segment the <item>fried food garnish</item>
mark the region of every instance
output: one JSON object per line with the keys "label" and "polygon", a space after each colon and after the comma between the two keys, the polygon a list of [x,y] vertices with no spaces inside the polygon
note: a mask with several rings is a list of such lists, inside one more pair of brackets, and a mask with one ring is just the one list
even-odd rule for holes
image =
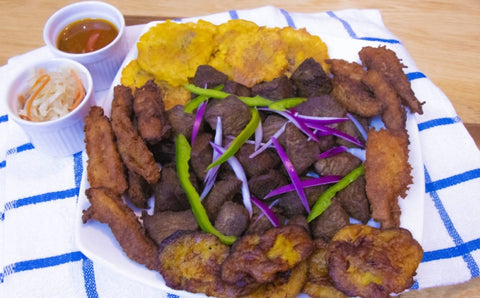
{"label": "fried food garnish", "polygon": [[409,143],[407,130],[396,130],[384,129],[377,131],[371,128],[368,133],[366,144],[366,155],[365,168],[366,188],[367,196],[370,203],[373,219],[380,223],[382,228],[399,227],[401,210],[398,204],[398,197],[405,197],[408,186],[412,183],[411,166],[408,161],[408,145]]}
{"label": "fried food garnish", "polygon": [[361,65],[355,62],[348,62],[344,60],[336,59],[330,59],[325,61],[331,66],[330,70],[333,75],[332,83],[333,85],[332,96],[348,111],[364,117],[371,117],[380,115],[383,110],[384,106],[383,102],[377,99],[367,87],[363,84],[362,80],[366,73],[366,72]]}
{"label": "fried food garnish", "polygon": [[165,118],[165,109],[162,97],[161,90],[153,80],[149,80],[145,85],[135,90],[133,105],[134,112],[137,123],[137,128],[139,133],[146,142],[150,144],[154,144],[160,141],[169,130],[169,127]]}
{"label": "fried food garnish", "polygon": [[185,290],[194,293],[204,293],[209,296],[223,297],[234,296],[244,293],[247,289],[224,283],[220,277],[220,271],[221,265],[227,257],[230,251],[230,247],[221,243],[217,237],[211,234],[198,231],[178,231],[162,241],[159,250],[160,272],[165,280],[166,285],[174,289]]}
{"label": "fried food garnish", "polygon": [[82,221],[85,223],[91,219],[108,224],[114,236],[127,256],[134,261],[144,265],[149,269],[154,270],[158,270],[159,264],[157,248],[154,242],[146,234],[144,229],[135,214],[123,201],[120,195],[113,193],[110,189],[104,188],[90,188],[85,191],[87,197],[91,204],[87,209],[83,211]]}
{"label": "fried food garnish", "polygon": [[84,124],[86,151],[88,156],[87,167],[87,177],[88,181],[92,187],[107,187],[117,194],[122,194],[127,190],[128,186],[123,164],[118,151],[111,125],[109,119],[105,116],[102,108],[97,106],[92,106],[88,114],[84,119]]}
{"label": "fried food garnish", "polygon": [[150,29],[144,34],[140,38],[137,44],[138,52],[138,63],[141,68],[154,75],[157,80],[162,80],[166,81],[175,87],[186,83],[189,78],[193,77],[198,66],[203,64],[207,64],[213,52],[215,45],[213,38],[217,28],[211,23],[200,20],[196,23],[186,23],[182,24],[167,20],[166,22],[160,23]]}
{"label": "fried food garnish", "polygon": [[388,82],[374,69],[368,71],[364,77],[363,82],[372,89],[376,97],[384,103],[384,109],[381,116],[383,122],[387,129],[400,130],[405,130],[406,124],[406,110],[402,105],[401,100],[394,88],[390,86]]}
{"label": "fried food garnish", "polygon": [[395,52],[383,46],[375,48],[371,47],[363,47],[359,54],[362,64],[369,70],[377,70],[385,79],[397,92],[401,98],[405,106],[409,107],[411,112],[414,113],[423,114],[423,110],[422,105],[426,102],[420,103],[419,101],[415,96],[410,83],[407,77],[403,71],[405,67],[397,56]]}
{"label": "fried food garnish", "polygon": [[303,261],[292,269],[279,275],[274,282],[262,284],[259,288],[252,293],[242,297],[247,298],[294,298],[299,295],[306,280],[308,265],[306,261]]}
{"label": "fried food garnish", "polygon": [[247,235],[237,240],[232,248],[232,251],[222,266],[222,279],[227,282],[240,285],[253,278],[253,280],[260,283],[271,282],[275,280],[277,273],[286,271],[291,269],[306,259],[311,253],[313,249],[313,244],[309,235],[303,227],[296,225],[288,225],[278,228],[273,228],[268,230],[262,235]]}
{"label": "fried food garnish", "polygon": [[149,184],[153,184],[157,182],[160,177],[160,171],[154,160],[153,153],[150,151],[134,126],[131,119],[133,111],[133,97],[130,88],[122,85],[114,86],[114,97],[112,103],[111,119],[112,127],[117,140],[118,150],[123,161],[127,168],[142,176]]}
{"label": "fried food garnish", "polygon": [[399,293],[413,285],[413,277],[423,256],[423,251],[421,247],[408,230],[401,228],[388,229],[382,230],[366,225],[349,225],[339,231],[328,245],[327,259],[329,272],[335,287],[349,296],[374,297],[389,297],[389,293]]}
{"label": "fried food garnish", "polygon": [[344,294],[335,288],[329,275],[326,255],[327,253],[328,242],[321,239],[314,239],[314,251],[307,261],[308,266],[307,277],[306,281],[302,289],[302,293],[308,294],[311,298],[329,297],[336,298],[347,298]]}

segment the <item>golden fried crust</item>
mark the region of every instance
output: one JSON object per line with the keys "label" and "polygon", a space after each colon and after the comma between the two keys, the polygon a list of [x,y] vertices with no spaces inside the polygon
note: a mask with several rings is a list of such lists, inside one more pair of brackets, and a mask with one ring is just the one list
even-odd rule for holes
{"label": "golden fried crust", "polygon": [[389,293],[399,293],[412,286],[416,270],[423,256],[423,251],[421,247],[408,230],[400,228],[381,230],[365,225],[350,225],[340,230],[328,245],[327,258],[329,273],[336,288],[340,290],[349,296],[374,297],[389,297]]}
{"label": "golden fried crust", "polygon": [[124,167],[117,149],[113,133],[109,119],[105,116],[102,108],[97,106],[93,106],[84,120],[84,124],[86,151],[88,156],[87,167],[87,179],[92,187],[107,187],[117,194],[122,194],[128,188]]}
{"label": "golden fried crust", "polygon": [[332,81],[333,86],[332,95],[346,110],[364,117],[370,117],[380,115],[384,107],[383,102],[375,98],[370,91],[362,82],[362,78],[366,75],[366,72],[360,64],[353,62],[349,62],[338,59],[330,59],[325,61],[331,66],[330,72],[334,75]]}
{"label": "golden fried crust", "polygon": [[166,124],[165,114],[165,109],[160,88],[156,84],[153,80],[149,80],[146,84],[141,87],[136,89],[133,102],[133,106],[135,117],[137,121],[137,128],[139,133],[146,142],[152,144],[159,142],[168,130],[168,126]]}
{"label": "golden fried crust", "polygon": [[315,239],[314,244],[315,248],[311,256],[307,259],[308,268],[306,281],[301,291],[313,298],[319,297],[346,297],[344,294],[335,288],[329,275],[327,260],[326,256],[327,252],[328,242],[321,239]]}
{"label": "golden fried crust", "polygon": [[143,264],[149,269],[154,270],[158,270],[159,266],[157,248],[154,242],[146,234],[144,229],[133,211],[125,204],[120,196],[115,194],[107,188],[90,188],[85,191],[87,197],[91,204],[89,208],[83,212],[82,219],[84,223],[91,219],[108,224],[114,236],[128,257],[138,263]]}
{"label": "golden fried crust", "polygon": [[133,97],[130,88],[122,85],[114,86],[114,97],[112,103],[111,121],[113,130],[117,140],[118,150],[123,161],[129,170],[133,171],[140,175],[150,184],[156,183],[160,177],[160,171],[154,159],[153,153],[149,150],[145,143],[133,125],[131,119],[133,108]]}
{"label": "golden fried crust", "polygon": [[403,71],[404,66],[399,59],[394,51],[390,50],[385,47],[380,47],[376,48],[370,47],[364,47],[359,53],[359,57],[368,70],[377,70],[385,79],[397,92],[402,99],[404,105],[408,106],[413,114],[414,113],[423,114],[423,110],[422,106],[425,102],[421,103],[415,96],[410,83],[407,77]]}
{"label": "golden fried crust", "polygon": [[163,240],[159,248],[160,272],[168,286],[175,289],[184,290],[194,293],[204,293],[209,296],[225,297],[228,296],[235,296],[243,293],[246,289],[239,288],[225,283],[220,279],[220,267],[228,255],[230,250],[229,246],[222,244],[216,236],[206,233],[198,231],[178,231]]}
{"label": "golden fried crust", "polygon": [[230,254],[222,266],[222,279],[227,282],[235,284],[244,284],[246,280],[253,278],[257,283],[274,282],[277,273],[286,271],[291,269],[301,262],[308,258],[313,249],[313,243],[309,235],[303,227],[295,225],[288,225],[283,227],[269,229],[262,235],[248,235],[244,236],[235,243]]}
{"label": "golden fried crust", "polygon": [[368,133],[366,144],[365,176],[366,180],[366,191],[368,199],[370,203],[373,219],[381,223],[382,228],[399,227],[400,221],[399,219],[401,211],[398,205],[398,197],[405,197],[408,187],[412,182],[411,167],[408,161],[408,135],[406,131],[394,131],[387,129],[378,130],[370,129]]}
{"label": "golden fried crust", "polygon": [[384,109],[381,117],[384,124],[386,128],[390,129],[399,130],[405,130],[406,124],[406,110],[402,105],[400,97],[397,94],[394,88],[392,88],[382,76],[375,70],[369,70],[363,78],[363,82],[370,87],[373,91],[376,97],[384,103]]}

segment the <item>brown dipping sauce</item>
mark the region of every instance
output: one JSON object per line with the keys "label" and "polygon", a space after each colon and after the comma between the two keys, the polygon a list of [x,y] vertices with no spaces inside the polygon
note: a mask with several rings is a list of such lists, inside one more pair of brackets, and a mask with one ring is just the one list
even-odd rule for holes
{"label": "brown dipping sauce", "polygon": [[114,25],[108,21],[101,19],[85,19],[76,21],[66,26],[60,33],[57,40],[57,46],[59,50],[70,53],[86,53],[98,50],[104,47],[114,40],[118,34],[118,30],[115,25]]}

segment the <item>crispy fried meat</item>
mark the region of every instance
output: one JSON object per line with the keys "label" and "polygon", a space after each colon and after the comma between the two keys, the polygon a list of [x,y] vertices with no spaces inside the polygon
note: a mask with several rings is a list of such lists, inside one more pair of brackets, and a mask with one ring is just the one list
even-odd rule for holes
{"label": "crispy fried meat", "polygon": [[415,96],[410,83],[407,77],[403,71],[404,66],[394,51],[390,50],[385,47],[379,47],[375,48],[371,47],[364,47],[359,53],[360,58],[364,66],[369,70],[377,70],[385,79],[397,92],[402,99],[404,105],[410,108],[411,113],[423,114],[423,110],[422,106],[425,102],[421,103]]}
{"label": "crispy fried meat", "polygon": [[313,244],[309,235],[303,227],[295,225],[287,225],[283,227],[270,229],[262,235],[248,235],[244,236],[235,243],[230,254],[222,266],[222,279],[227,282],[239,285],[247,284],[250,282],[260,282],[258,283],[272,282],[275,280],[277,273],[286,271],[291,269],[306,259],[311,253],[313,249]]}
{"label": "crispy fried meat", "polygon": [[159,142],[169,129],[168,125],[166,125],[165,110],[164,104],[162,98],[161,90],[153,80],[149,80],[145,85],[140,88],[137,88],[134,95],[133,105],[138,131],[144,140],[148,143],[153,144]]}
{"label": "crispy fried meat", "polygon": [[151,196],[153,192],[153,188],[143,177],[132,171],[128,169],[128,183],[127,198],[135,207],[140,208],[149,208],[148,204],[148,200]]}
{"label": "crispy fried meat", "polygon": [[349,296],[372,297],[389,297],[389,293],[399,293],[412,286],[416,270],[423,256],[423,251],[421,247],[408,230],[400,228],[382,230],[365,225],[350,225],[339,231],[328,245],[327,259],[329,274],[336,288]]}
{"label": "crispy fried meat", "polygon": [[401,211],[398,202],[398,197],[405,197],[408,187],[412,182],[411,167],[408,161],[408,135],[406,131],[384,129],[377,131],[374,129],[369,129],[366,145],[366,155],[365,168],[366,188],[367,196],[370,203],[373,219],[381,223],[382,228],[399,227],[400,221],[399,219]]}
{"label": "crispy fried meat", "polygon": [[366,74],[366,72],[361,65],[355,62],[348,62],[344,60],[336,59],[330,59],[325,61],[332,66],[330,70],[333,75],[332,84],[333,82],[333,87],[332,94],[338,102],[344,106],[346,110],[364,117],[370,117],[380,115],[384,107],[383,102],[375,98],[371,91],[362,83],[362,79]]}
{"label": "crispy fried meat", "polygon": [[152,239],[147,236],[143,227],[134,213],[123,201],[121,197],[110,190],[106,188],[90,188],[85,191],[87,197],[91,204],[89,208],[83,211],[82,219],[84,223],[91,219],[108,224],[114,236],[127,256],[134,261],[144,265],[149,269],[154,270],[158,270],[159,264],[157,248]]}
{"label": "crispy fried meat", "polygon": [[125,174],[124,166],[119,154],[109,119],[105,116],[102,108],[97,106],[93,106],[84,120],[84,124],[86,151],[88,156],[87,167],[87,179],[92,187],[107,187],[117,194],[122,194],[126,190],[128,186]]}
{"label": "crispy fried meat", "polygon": [[123,161],[127,168],[142,176],[149,184],[154,184],[160,179],[160,171],[154,160],[153,154],[148,148],[136,129],[133,125],[131,120],[133,108],[133,97],[129,88],[122,85],[114,86],[114,97],[112,103],[111,121],[113,130],[117,140],[118,149]]}

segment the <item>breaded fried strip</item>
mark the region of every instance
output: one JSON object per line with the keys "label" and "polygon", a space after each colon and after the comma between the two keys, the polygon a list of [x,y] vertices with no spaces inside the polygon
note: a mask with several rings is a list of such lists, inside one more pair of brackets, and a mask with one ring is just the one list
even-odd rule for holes
{"label": "breaded fried strip", "polygon": [[168,130],[168,126],[166,124],[165,114],[165,109],[160,89],[153,80],[149,80],[145,85],[140,88],[136,89],[134,97],[133,106],[134,111],[137,122],[137,128],[140,134],[145,141],[152,144],[159,142]]}
{"label": "breaded fried strip", "polygon": [[107,187],[117,194],[122,194],[126,190],[128,186],[123,165],[115,142],[113,133],[109,119],[105,116],[102,108],[97,106],[93,106],[84,120],[84,124],[86,151],[88,156],[87,167],[87,179],[92,187]]}
{"label": "breaded fried strip", "polygon": [[394,88],[389,85],[385,78],[380,75],[376,70],[369,70],[366,75],[363,79],[363,82],[370,87],[373,91],[376,97],[384,103],[384,110],[382,113],[382,120],[386,128],[390,129],[399,130],[406,130],[406,110],[402,105],[400,97],[397,94]]}
{"label": "breaded fried strip", "polygon": [[404,66],[394,51],[390,50],[384,46],[379,48],[367,47],[363,47],[359,54],[359,56],[364,66],[369,70],[377,70],[397,92],[401,98],[405,106],[409,107],[412,113],[424,114],[422,106],[425,102],[419,102],[411,88],[411,85],[406,75],[403,71]]}
{"label": "breaded fried strip", "polygon": [[369,130],[366,143],[366,155],[365,168],[366,188],[367,196],[370,203],[373,219],[380,223],[382,228],[392,228],[399,227],[400,222],[399,218],[401,212],[398,203],[398,197],[405,197],[408,187],[412,182],[411,167],[408,161],[408,133],[404,130],[394,130],[384,129],[377,131],[374,128]]}
{"label": "breaded fried strip", "polygon": [[136,129],[133,125],[131,119],[133,108],[133,97],[129,88],[122,85],[114,86],[114,97],[112,103],[111,121],[113,130],[117,139],[118,149],[124,163],[128,169],[140,175],[150,184],[156,183],[160,177],[159,169],[155,162],[153,154],[148,148]]}
{"label": "breaded fried strip", "polygon": [[366,74],[366,72],[360,64],[353,62],[348,62],[344,60],[336,59],[330,59],[325,61],[332,66],[330,70],[334,76],[332,80],[333,85],[332,96],[348,111],[364,117],[370,117],[380,115],[384,107],[383,102],[375,98],[368,88],[362,83],[362,79]]}
{"label": "breaded fried strip", "polygon": [[115,194],[106,188],[91,188],[86,190],[86,195],[91,204],[89,208],[83,211],[82,221],[85,223],[90,219],[94,219],[102,223],[108,224],[114,236],[128,257],[134,261],[145,265],[148,269],[155,270],[159,270],[159,262],[157,248],[152,239],[147,236],[145,231],[138,219],[132,210],[125,204],[120,196]]}

